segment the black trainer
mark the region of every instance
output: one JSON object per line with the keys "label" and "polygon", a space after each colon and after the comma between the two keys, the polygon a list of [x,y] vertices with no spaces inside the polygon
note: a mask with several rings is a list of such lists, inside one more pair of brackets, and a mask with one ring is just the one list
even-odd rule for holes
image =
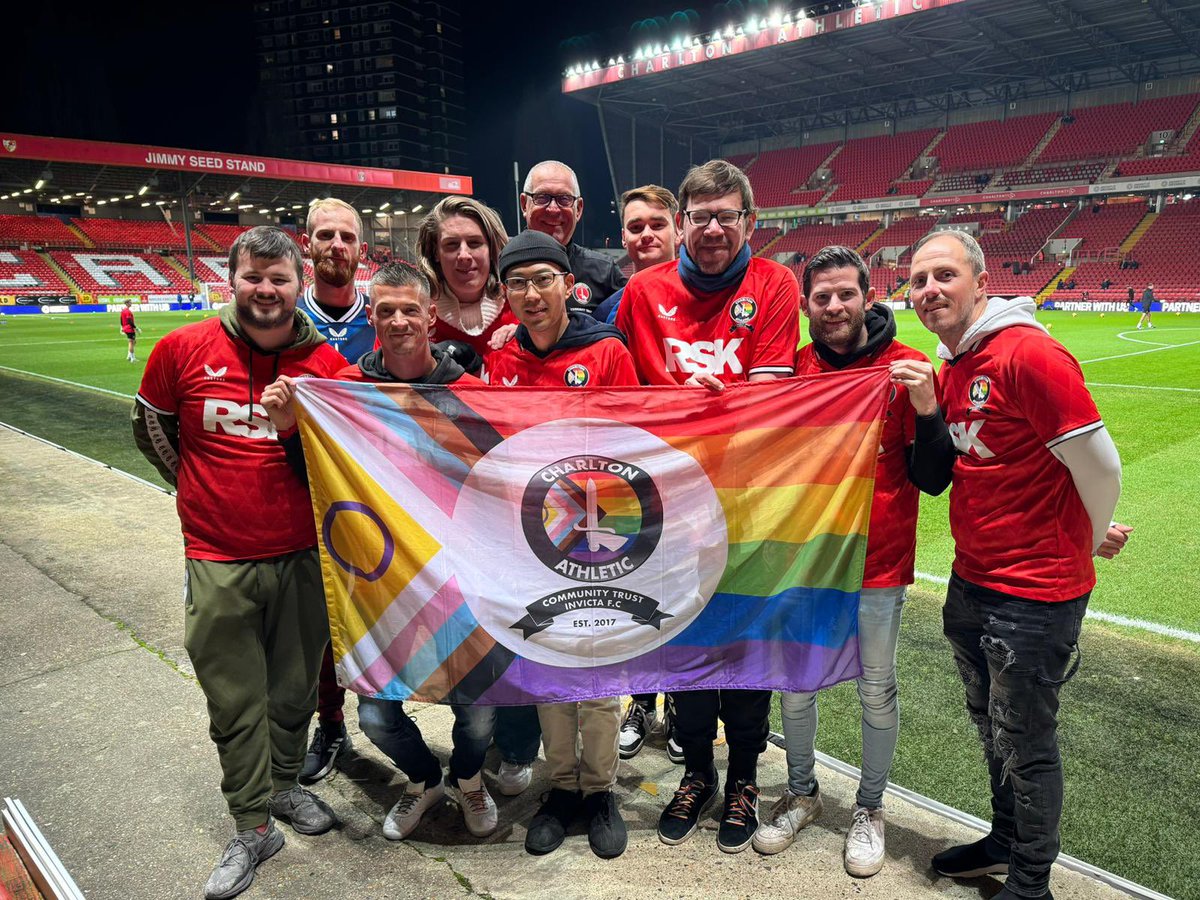
{"label": "black trainer", "polygon": [[562,844],[567,829],[579,808],[580,800],[580,793],[552,787],[530,824],[525,841],[525,850],[531,854],[542,855],[554,851]]}
{"label": "black trainer", "polygon": [[718,831],[717,844],[722,851],[729,853],[741,852],[750,846],[753,837],[758,827],[758,804],[759,790],[752,780],[739,780],[732,786],[727,788],[724,799],[724,809]]}
{"label": "black trainer", "polygon": [[351,741],[343,722],[329,723],[318,723],[298,778],[301,784],[312,784],[326,777],[333,768],[339,754],[352,749]]}
{"label": "black trainer", "polygon": [[992,874],[1008,874],[1010,853],[989,835],[974,843],[954,846],[935,855],[932,861],[933,868],[941,875],[956,878],[971,878]]}
{"label": "black trainer", "polygon": [[658,826],[658,832],[661,842],[670,845],[677,845],[685,841],[697,830],[700,818],[710,809],[716,799],[718,784],[715,775],[710,783],[701,772],[686,772],[672,799],[661,815]]}
{"label": "black trainer", "polygon": [[615,797],[612,791],[602,791],[587,796],[583,802],[584,811],[589,820],[588,829],[589,846],[599,858],[610,859],[621,855],[627,847],[627,830]]}

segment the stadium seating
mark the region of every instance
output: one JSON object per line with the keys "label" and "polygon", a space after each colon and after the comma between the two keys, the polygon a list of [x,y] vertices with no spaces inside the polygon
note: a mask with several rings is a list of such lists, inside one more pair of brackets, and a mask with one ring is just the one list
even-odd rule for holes
{"label": "stadium seating", "polygon": [[758,255],[768,243],[775,239],[781,229],[777,227],[759,227],[751,234],[750,241],[751,254]]}
{"label": "stadium seating", "polygon": [[[0,250],[0,294],[16,295],[35,294],[59,294],[64,295],[71,292],[70,286],[65,283],[59,275],[37,252],[23,251]],[[32,280],[34,284],[26,283]]]}
{"label": "stadium seating", "polygon": [[181,223],[169,223],[162,221],[98,219],[77,219],[72,222],[91,239],[97,248],[122,250],[187,249],[184,228]]}
{"label": "stadium seating", "polygon": [[[1138,297],[1147,283],[1154,283],[1156,298],[1166,301],[1181,300],[1196,301],[1200,295],[1200,258],[1195,251],[1195,236],[1200,228],[1200,198],[1167,205],[1126,257],[1126,263],[1137,263],[1137,268],[1121,268],[1121,261],[1111,260],[1084,263],[1072,273],[1077,285],[1074,291],[1058,290],[1053,293],[1053,300],[1080,300],[1085,289],[1092,300],[1124,301],[1127,297],[1127,288],[1133,286]],[[1113,282],[1108,290],[1099,286],[1106,278]]]}
{"label": "stadium seating", "polygon": [[1096,159],[1111,159],[1132,154],[1145,144],[1152,132],[1159,130],[1179,130],[1187,122],[1199,99],[1196,94],[1146,100],[1136,104],[1125,103],[1079,109],[1070,114],[1074,121],[1064,120],[1062,127],[1038,157],[1038,162],[1080,161]]}
{"label": "stadium seating", "polygon": [[0,215],[0,247],[19,248],[23,246],[33,246],[51,248],[80,247],[82,243],[78,235],[72,231],[58,218],[46,216]]}
{"label": "stadium seating", "polygon": [[1103,162],[1065,166],[1030,169],[1021,169],[1004,172],[999,179],[998,186],[1003,187],[1044,184],[1057,182],[1064,183],[1094,182],[1105,168]]}
{"label": "stadium seating", "polygon": [[1120,163],[1117,171],[1113,172],[1113,177],[1142,177],[1187,172],[1200,172],[1200,128],[1192,135],[1181,155],[1138,159]]}
{"label": "stadium seating", "polygon": [[894,135],[883,135],[849,141],[831,162],[832,182],[839,186],[828,198],[829,204],[888,196],[893,182],[905,173],[937,133],[933,128]]}
{"label": "stadium seating", "polygon": [[52,251],[50,256],[83,290],[95,294],[119,294],[123,293],[160,294],[192,293],[195,289],[184,275],[173,267],[161,256],[154,254],[114,253],[97,250],[93,251]]}
{"label": "stadium seating", "polygon": [[237,237],[243,232],[248,230],[248,226],[221,224],[204,224],[197,227],[198,231],[222,248],[227,251]]}
{"label": "stadium seating", "polygon": [[807,185],[817,168],[832,152],[837,144],[827,143],[797,148],[789,148],[764,152],[758,156],[748,170],[754,191],[756,205],[761,208],[774,208],[799,205],[810,205],[820,199],[826,190],[814,191],[807,190]]}
{"label": "stadium seating", "polygon": [[868,257],[886,247],[900,246],[905,247],[910,247],[936,225],[939,220],[934,216],[909,216],[911,217],[894,219],[891,225],[871,241],[863,250],[864,257]]}
{"label": "stadium seating", "polygon": [[[1027,211],[1010,225],[998,231],[984,231],[979,242],[988,263],[989,280],[988,292],[997,295],[1035,295],[1056,276],[1060,268],[1056,263],[1038,258],[1040,249],[1073,211],[1068,207],[1048,207]],[[1022,270],[1019,275],[1013,273],[1018,264]]]}
{"label": "stadium seating", "polygon": [[940,172],[949,173],[978,172],[1019,165],[1024,162],[1042,139],[1056,118],[1056,113],[1011,118],[1003,122],[987,121],[954,126],[947,129],[945,136],[931,152],[939,161]]}
{"label": "stadium seating", "polygon": [[1074,261],[1105,256],[1115,258],[1121,244],[1144,217],[1147,209],[1145,201],[1113,203],[1083,208],[1063,229],[1058,236],[1062,238],[1078,238],[1082,241],[1075,249],[1073,257]]}

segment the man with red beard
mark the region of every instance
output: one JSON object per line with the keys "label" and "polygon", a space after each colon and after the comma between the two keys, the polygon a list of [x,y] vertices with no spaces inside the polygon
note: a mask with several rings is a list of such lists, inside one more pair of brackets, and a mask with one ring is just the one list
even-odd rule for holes
{"label": "man with red beard", "polygon": [[[897,644],[907,586],[913,583],[919,488],[936,496],[948,486],[955,451],[939,409],[932,365],[924,354],[896,341],[896,324],[889,307],[876,303],[868,268],[858,253],[847,247],[829,245],[811,257],[804,266],[802,304],[812,342],[798,351],[796,373],[802,376],[889,365],[893,382],[877,458],[864,576],[858,614],[858,639],[862,673],[857,682],[862,711],[862,774],[844,847],[844,867],[857,879],[877,874],[885,861],[883,796],[895,751],[899,727],[896,673]],[[792,844],[800,830],[819,816],[824,806],[815,775],[816,692],[780,694],[788,765],[788,787],[752,838],[754,848],[765,855],[781,852]]]}
{"label": "man with red beard", "polygon": [[355,286],[355,277],[361,260],[369,247],[363,240],[363,224],[358,212],[346,202],[331,197],[314,202],[309,209],[305,234],[300,235],[300,246],[313,263],[314,280],[298,300],[298,308],[312,319],[318,330],[347,361],[352,363],[374,348],[375,335],[367,320],[368,298]]}
{"label": "man with red beard", "polygon": [[[369,297],[357,289],[354,280],[362,256],[368,249],[362,239],[363,224],[358,212],[346,202],[335,198],[314,201],[309,209],[305,234],[300,236],[300,246],[313,263],[314,280],[297,301],[297,308],[307,314],[318,330],[350,364],[375,348],[375,332],[368,319]],[[339,754],[352,748],[345,728],[343,710],[345,691],[337,684],[331,650],[327,648],[319,682],[318,721],[300,776],[301,783],[311,784],[325,777],[333,768]]]}

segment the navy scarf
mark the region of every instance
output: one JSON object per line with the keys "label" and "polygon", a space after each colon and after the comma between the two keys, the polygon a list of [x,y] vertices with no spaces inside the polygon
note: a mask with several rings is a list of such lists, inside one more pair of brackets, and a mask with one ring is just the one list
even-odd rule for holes
{"label": "navy scarf", "polygon": [[704,274],[691,259],[685,245],[681,244],[678,265],[678,271],[682,282],[690,290],[703,293],[715,293],[735,286],[740,283],[748,267],[751,256],[748,240],[724,272],[714,275]]}

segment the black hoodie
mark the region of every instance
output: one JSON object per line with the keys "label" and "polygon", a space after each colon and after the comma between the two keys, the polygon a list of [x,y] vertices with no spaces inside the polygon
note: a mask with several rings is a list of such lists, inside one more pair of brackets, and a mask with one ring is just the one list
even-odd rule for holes
{"label": "black hoodie", "polygon": [[589,315],[575,310],[569,310],[567,328],[556,344],[544,352],[537,349],[532,340],[527,328],[523,325],[519,325],[515,334],[515,339],[522,348],[540,359],[544,359],[554,352],[588,346],[606,338],[615,337],[625,344],[626,340],[624,334],[614,326],[597,321]]}

